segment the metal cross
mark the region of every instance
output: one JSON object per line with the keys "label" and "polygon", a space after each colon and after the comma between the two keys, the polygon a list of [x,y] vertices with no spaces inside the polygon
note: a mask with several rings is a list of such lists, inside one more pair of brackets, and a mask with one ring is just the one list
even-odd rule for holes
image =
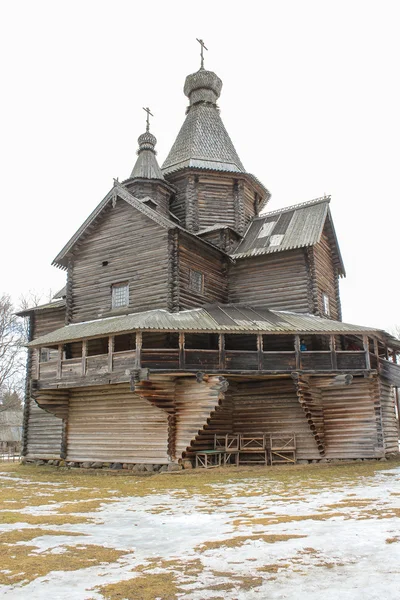
{"label": "metal cross", "polygon": [[149,121],[149,117],[150,115],[154,117],[154,115],[153,115],[148,107],[146,108],[143,107],[143,110],[147,113],[146,122],[146,130],[148,133],[149,129],[149,125],[150,125]]}
{"label": "metal cross", "polygon": [[208,47],[207,49],[206,47],[203,40],[201,39],[196,38],[196,39],[199,43],[201,46],[201,69],[205,68],[204,67],[204,58],[203,51],[204,49],[208,51]]}

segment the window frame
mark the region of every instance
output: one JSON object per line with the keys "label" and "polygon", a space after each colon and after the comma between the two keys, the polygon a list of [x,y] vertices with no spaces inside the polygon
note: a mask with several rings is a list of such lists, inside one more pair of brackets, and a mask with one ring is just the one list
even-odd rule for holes
{"label": "window frame", "polygon": [[[128,280],[123,282],[118,282],[111,285],[111,309],[116,310],[128,307],[129,305],[129,284]],[[119,303],[118,299],[121,294],[118,294],[118,291],[124,289],[124,297],[125,303]]]}
{"label": "window frame", "polygon": [[[198,294],[203,295],[204,293],[204,285],[205,279],[204,274],[203,272],[196,269],[190,268],[189,271],[189,289],[194,292]],[[195,282],[193,278],[195,276],[200,276],[200,286],[198,286],[196,280]]]}

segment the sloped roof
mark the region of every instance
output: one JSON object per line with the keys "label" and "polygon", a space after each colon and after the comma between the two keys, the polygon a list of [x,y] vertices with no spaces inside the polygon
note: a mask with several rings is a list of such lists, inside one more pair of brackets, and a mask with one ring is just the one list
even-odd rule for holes
{"label": "sloped roof", "polygon": [[148,207],[143,201],[136,198],[122,185],[115,180],[113,187],[71,238],[58,255],[54,259],[52,264],[65,268],[67,267],[67,257],[69,253],[78,240],[86,233],[89,228],[99,216],[109,203],[113,202],[118,197],[123,200],[154,221],[164,228],[171,229],[180,227],[176,223],[159,213]]}
{"label": "sloped roof", "polygon": [[344,275],[345,271],[334,229],[329,207],[330,197],[323,197],[304,203],[269,212],[252,220],[242,240],[232,256],[236,259],[252,256],[262,255],[315,245],[320,241],[323,229],[327,218],[329,219],[330,228],[335,254],[335,260],[340,273]]}
{"label": "sloped roof", "polygon": [[190,107],[188,114],[168,155],[162,166],[163,175],[188,167],[234,172],[246,172],[241,162],[215,105],[204,103],[199,103]]}
{"label": "sloped roof", "polygon": [[62,308],[66,306],[66,301],[64,297],[59,300],[55,300],[51,302],[42,305],[36,306],[31,307],[23,310],[16,313],[17,316],[26,316],[33,312],[38,312],[42,311]]}
{"label": "sloped roof", "polygon": [[138,152],[138,156],[130,176],[130,179],[140,178],[149,179],[164,180],[163,174],[160,168],[156,157],[155,146],[157,141],[154,135],[147,129],[145,133],[139,136],[138,141],[139,147]]}
{"label": "sloped roof", "polygon": [[254,333],[262,332],[275,334],[284,333],[296,333],[300,334],[311,333],[330,333],[334,334],[353,333],[377,333],[377,330],[369,327],[348,324],[307,314],[270,310],[266,308],[231,304],[233,305],[210,305],[199,308],[173,313],[160,309],[68,325],[30,342],[28,347],[50,345],[88,338],[105,336],[138,330],[168,331]]}

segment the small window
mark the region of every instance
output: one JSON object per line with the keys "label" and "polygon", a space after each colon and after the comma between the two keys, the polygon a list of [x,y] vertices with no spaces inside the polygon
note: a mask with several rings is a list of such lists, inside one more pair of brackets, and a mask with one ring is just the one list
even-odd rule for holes
{"label": "small window", "polygon": [[275,234],[277,235],[272,235],[270,239],[270,246],[278,246],[281,244],[284,237],[284,235],[282,234]]}
{"label": "small window", "polygon": [[204,290],[204,274],[201,272],[196,270],[190,269],[189,278],[189,288],[194,291],[200,294],[202,294]]}
{"label": "small window", "polygon": [[129,304],[129,283],[120,283],[112,285],[112,309],[128,306]]}
{"label": "small window", "polygon": [[271,222],[264,223],[258,234],[258,238],[268,237],[272,232],[276,224],[276,221],[269,221]]}
{"label": "small window", "polygon": [[330,307],[329,298],[327,294],[323,293],[322,295],[323,305],[323,311],[325,315],[330,316]]}

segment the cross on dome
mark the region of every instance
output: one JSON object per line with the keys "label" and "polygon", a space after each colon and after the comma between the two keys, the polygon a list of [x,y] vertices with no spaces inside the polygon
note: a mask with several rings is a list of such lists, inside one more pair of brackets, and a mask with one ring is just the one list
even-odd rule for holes
{"label": "cross on dome", "polygon": [[208,49],[205,45],[203,40],[201,39],[196,38],[196,39],[199,43],[201,47],[201,69],[204,69],[204,58],[203,51],[204,49],[208,51]]}
{"label": "cross on dome", "polygon": [[146,122],[146,130],[148,133],[149,129],[149,124],[150,126],[149,117],[150,115],[154,117],[154,116],[151,112],[149,108],[149,107],[144,108],[143,106],[143,110],[147,113]]}

